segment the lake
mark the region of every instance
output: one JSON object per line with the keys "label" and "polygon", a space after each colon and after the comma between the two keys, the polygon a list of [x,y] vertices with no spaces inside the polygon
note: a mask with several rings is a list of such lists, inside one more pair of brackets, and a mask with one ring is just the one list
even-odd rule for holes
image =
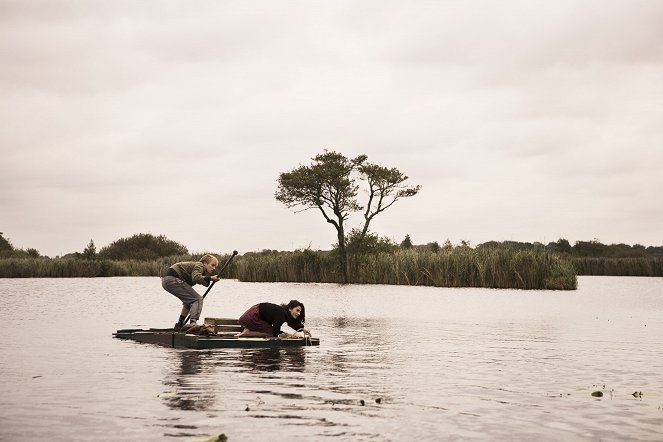
{"label": "lake", "polygon": [[[307,326],[321,341],[321,346],[291,349],[225,349],[206,351],[172,349],[111,338],[114,331],[121,328],[173,327],[179,312],[178,300],[161,289],[159,277],[77,279],[0,279],[4,305],[0,312],[3,334],[0,344],[0,440],[5,441],[164,441],[201,441],[223,433],[233,441],[436,441],[440,440],[543,441],[585,440],[590,441],[663,441],[663,278],[579,277],[578,291],[534,291],[359,285],[252,283],[224,280],[216,284],[206,298],[202,317],[237,317],[253,304],[266,301],[279,303],[297,299],[306,304]],[[603,397],[591,396],[601,390]]]}

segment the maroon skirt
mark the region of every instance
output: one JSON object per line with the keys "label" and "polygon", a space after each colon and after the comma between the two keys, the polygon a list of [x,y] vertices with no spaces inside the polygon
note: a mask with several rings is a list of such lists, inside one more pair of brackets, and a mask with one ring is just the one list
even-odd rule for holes
{"label": "maroon skirt", "polygon": [[246,329],[253,331],[265,333],[271,335],[273,334],[273,329],[272,325],[265,321],[260,318],[259,313],[259,303],[250,308],[239,318],[238,322]]}

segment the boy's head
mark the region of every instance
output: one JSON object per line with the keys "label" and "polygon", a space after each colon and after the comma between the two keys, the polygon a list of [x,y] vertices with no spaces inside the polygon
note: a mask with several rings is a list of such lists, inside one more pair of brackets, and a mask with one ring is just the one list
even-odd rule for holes
{"label": "boy's head", "polygon": [[203,263],[206,269],[210,272],[212,272],[218,265],[218,259],[214,256],[210,254],[206,254],[201,257],[199,261]]}

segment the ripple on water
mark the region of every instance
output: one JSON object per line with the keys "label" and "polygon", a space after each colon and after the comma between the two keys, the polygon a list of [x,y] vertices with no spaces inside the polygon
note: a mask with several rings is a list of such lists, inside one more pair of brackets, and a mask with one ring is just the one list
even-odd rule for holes
{"label": "ripple on water", "polygon": [[[22,319],[2,308],[0,316],[6,329],[0,361],[0,439],[5,440],[90,440],[198,440],[223,433],[232,441],[261,439],[255,435],[274,434],[290,441],[332,438],[343,440],[659,440],[663,391],[663,298],[663,282],[653,279],[581,279],[580,290],[570,293],[442,289],[406,287],[265,284],[261,285],[222,281],[204,307],[209,316],[237,316],[254,302],[299,299],[307,305],[308,325],[322,341],[322,346],[296,349],[264,349],[197,351],[170,349],[111,339],[113,330],[139,325],[163,327],[171,325],[179,305],[161,291],[158,278],[93,279],[0,281],[0,289],[14,309],[25,312]],[[601,399],[590,395],[595,389],[605,392]],[[633,391],[644,391],[640,399],[632,396]]]}

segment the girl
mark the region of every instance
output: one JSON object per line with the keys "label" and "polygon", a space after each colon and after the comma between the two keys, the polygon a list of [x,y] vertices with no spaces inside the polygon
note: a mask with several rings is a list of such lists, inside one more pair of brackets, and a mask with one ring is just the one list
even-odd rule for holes
{"label": "girl", "polygon": [[280,328],[284,322],[290,327],[296,331],[303,330],[305,335],[310,335],[310,331],[304,328],[305,318],[305,308],[303,304],[296,300],[292,300],[287,304],[260,303],[253,306],[244,313],[239,319],[239,324],[243,326],[243,331],[235,336],[240,337],[275,337],[283,333]]}

